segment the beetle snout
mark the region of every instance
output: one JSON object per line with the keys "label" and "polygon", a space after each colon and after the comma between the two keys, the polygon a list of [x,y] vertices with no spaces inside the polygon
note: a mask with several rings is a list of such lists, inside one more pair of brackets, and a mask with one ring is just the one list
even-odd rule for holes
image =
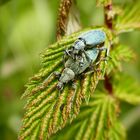
{"label": "beetle snout", "polygon": [[57,86],[56,86],[58,90],[62,90],[63,89],[63,85],[64,85],[62,82],[58,82]]}

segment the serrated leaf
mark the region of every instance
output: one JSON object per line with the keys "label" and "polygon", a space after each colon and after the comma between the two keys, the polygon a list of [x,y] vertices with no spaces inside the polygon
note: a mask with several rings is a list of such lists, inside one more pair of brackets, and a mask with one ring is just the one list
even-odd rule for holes
{"label": "serrated leaf", "polygon": [[[93,93],[99,80],[103,77],[102,71],[96,71],[93,73],[87,73],[80,77],[75,80],[76,89],[75,90],[72,88],[72,84],[67,84],[61,93],[56,87],[58,80],[52,73],[55,71],[61,71],[63,68],[63,52],[66,48],[70,47],[80,34],[88,30],[94,29],[96,28],[89,28],[65,37],[61,40],[52,45],[48,48],[42,53],[42,58],[43,68],[39,72],[39,73],[34,76],[27,85],[27,89],[23,96],[24,97],[29,97],[26,106],[26,113],[23,119],[23,122],[19,138],[21,140],[26,139],[30,139],[33,135],[37,139],[44,139],[49,138],[52,134],[57,132],[58,130],[63,128],[66,124],[72,121],[79,112],[80,106],[84,97],[88,103],[90,94]],[[97,67],[98,69],[105,70],[105,64],[102,60]],[[102,52],[98,59],[102,59],[105,55],[105,52]],[[107,39],[104,46],[109,47],[109,43]],[[103,30],[105,28],[99,28]]]}
{"label": "serrated leaf", "polygon": [[118,105],[117,107],[117,102],[114,98],[99,91],[98,91],[93,95],[92,95],[91,99],[88,105],[84,104],[81,108],[80,114],[77,117],[73,122],[72,124],[67,126],[62,130],[58,132],[58,133],[54,135],[51,140],[65,140],[65,139],[69,140],[73,139],[74,140],[117,140],[124,140],[125,138],[125,132],[123,128],[117,120],[117,111]]}
{"label": "serrated leaf", "polygon": [[136,105],[136,104],[140,104],[140,92],[139,83],[130,76],[127,75],[123,73],[121,74],[119,74],[115,76],[114,81],[113,83],[114,87],[115,96],[121,100],[124,101],[128,102],[128,103]]}
{"label": "serrated leaf", "polygon": [[106,6],[112,2],[112,0],[96,0],[97,4],[97,6],[101,6],[102,5]]}
{"label": "serrated leaf", "polygon": [[121,71],[122,69],[122,62],[128,62],[132,60],[134,60],[135,56],[134,52],[130,49],[131,48],[125,45],[119,44],[121,45],[115,45],[110,52],[110,57],[111,57],[110,61],[108,61],[106,72],[108,75],[111,71],[116,70],[117,70]]}
{"label": "serrated leaf", "polygon": [[125,140],[126,138],[126,134],[125,130],[123,126],[120,122],[116,121],[118,122],[115,122],[115,123],[111,129],[110,128],[109,135],[109,140]]}
{"label": "serrated leaf", "polygon": [[131,31],[132,30],[136,29],[140,29],[140,9],[139,11],[140,7],[140,1],[138,0],[134,1],[130,2],[132,3],[127,3],[122,7],[122,11],[121,12],[117,17],[114,23],[115,25],[115,29],[116,29],[118,33]]}

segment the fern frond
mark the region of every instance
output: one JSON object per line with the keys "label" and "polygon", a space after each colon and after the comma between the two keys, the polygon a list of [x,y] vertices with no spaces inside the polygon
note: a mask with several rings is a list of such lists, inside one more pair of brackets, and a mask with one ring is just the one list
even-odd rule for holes
{"label": "fern frond", "polygon": [[[57,132],[58,130],[63,128],[66,124],[70,122],[78,115],[81,104],[84,98],[88,102],[91,93],[93,93],[99,80],[103,77],[103,73],[100,71],[96,71],[93,73],[88,73],[80,76],[80,78],[77,78],[75,82],[76,87],[75,91],[72,87],[72,84],[65,85],[64,90],[60,92],[56,87],[58,80],[53,74],[54,71],[61,71],[63,68],[63,52],[66,48],[70,47],[80,34],[88,30],[94,29],[96,28],[89,28],[76,33],[69,36],[64,37],[63,39],[52,45],[48,48],[41,54],[42,58],[43,68],[39,72],[39,73],[34,76],[27,85],[27,89],[23,96],[24,97],[29,97],[26,106],[26,113],[24,117],[20,135],[19,138],[20,140],[27,139],[31,139],[31,137],[36,137],[36,139],[44,139],[49,138],[52,134]],[[102,61],[97,67],[98,69],[105,70],[105,63]],[[99,60],[105,57],[105,52],[102,52],[99,57]],[[108,38],[105,43],[106,47],[109,47],[109,43]],[[99,28],[103,30],[103,28]]]}
{"label": "fern frond", "polygon": [[[81,110],[79,114],[75,120],[73,121],[71,125],[69,125],[62,130],[60,131],[56,134],[54,136],[51,140],[65,140],[65,139],[69,140],[73,139],[74,140],[93,140],[91,139],[98,140],[107,140],[105,139],[114,140],[124,140],[125,138],[125,132],[123,128],[117,121],[117,107],[118,109],[117,101],[112,97],[103,93],[100,91],[96,91],[94,95],[91,95],[91,98],[88,105],[86,104],[82,105]],[[120,130],[121,128],[121,132]]]}
{"label": "fern frond", "polygon": [[118,15],[114,23],[115,24],[115,28],[118,34],[119,33],[126,32],[136,29],[140,29],[140,9],[139,11],[140,7],[140,1],[138,0],[132,2],[127,4],[126,4],[121,8],[123,9],[120,14],[121,15]]}

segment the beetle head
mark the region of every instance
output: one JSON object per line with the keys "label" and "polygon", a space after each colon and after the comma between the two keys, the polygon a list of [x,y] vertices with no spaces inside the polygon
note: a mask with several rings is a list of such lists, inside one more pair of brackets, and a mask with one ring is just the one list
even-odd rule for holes
{"label": "beetle head", "polygon": [[85,44],[82,40],[77,40],[74,44],[74,50],[73,50],[75,54],[78,54],[79,50],[84,50]]}

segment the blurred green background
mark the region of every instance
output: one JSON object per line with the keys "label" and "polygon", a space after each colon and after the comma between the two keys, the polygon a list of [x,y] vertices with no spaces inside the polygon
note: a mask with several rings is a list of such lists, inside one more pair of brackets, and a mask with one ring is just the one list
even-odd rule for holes
{"label": "blurred green background", "polygon": [[[20,126],[22,116],[24,112],[23,107],[25,103],[25,100],[20,100],[20,97],[25,90],[24,86],[27,82],[29,77],[30,77],[38,71],[40,67],[40,63],[39,54],[42,50],[55,41],[56,21],[58,12],[59,0],[0,0],[0,140],[16,140]],[[120,118],[126,127],[128,132],[128,140],[136,140],[140,139],[140,106],[132,106],[122,102],[122,110]],[[95,7],[95,0],[77,0],[77,8],[80,12],[80,19],[82,23],[83,27],[94,25],[103,25],[104,20],[103,17],[103,8],[99,8]],[[123,34],[120,37],[121,42],[125,44],[130,46],[136,53],[137,57],[135,61],[128,64],[123,64],[125,72],[131,75],[140,83],[140,63],[139,59],[140,51],[140,32],[137,31]],[[121,5],[125,3],[129,3],[133,0],[114,0],[114,4]]]}

